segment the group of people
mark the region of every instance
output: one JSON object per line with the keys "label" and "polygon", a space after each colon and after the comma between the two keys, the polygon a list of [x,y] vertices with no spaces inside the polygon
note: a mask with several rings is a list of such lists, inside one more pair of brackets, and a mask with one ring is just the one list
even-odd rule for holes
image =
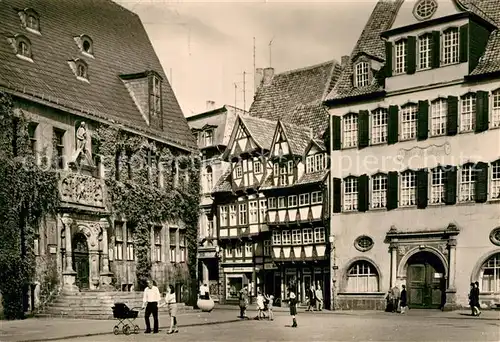
{"label": "group of people", "polygon": [[308,307],[306,311],[314,311],[314,308],[316,308],[316,311],[322,311],[323,305],[323,292],[319,284],[315,287],[313,284],[308,290],[307,293]]}
{"label": "group of people", "polygon": [[[148,280],[146,289],[144,290],[143,299],[143,304],[142,309],[145,309],[145,320],[146,328],[145,333],[159,333],[158,308],[166,306],[168,307],[168,311],[170,318],[170,328],[167,334],[178,333],[176,316],[177,314],[177,308],[174,285],[170,285],[167,287],[167,291],[164,296],[164,301],[162,301],[159,289],[152,280]],[[150,320],[151,314],[153,317],[153,331],[151,331]]]}
{"label": "group of people", "polygon": [[472,313],[472,316],[480,316],[481,312],[480,310],[479,297],[480,290],[479,289],[479,282],[475,282],[470,284],[469,301]]}
{"label": "group of people", "polygon": [[386,301],[387,301],[386,310],[388,312],[399,312],[402,314],[404,314],[408,308],[406,286],[402,284],[402,290],[400,291],[399,287],[395,286],[387,292]]}

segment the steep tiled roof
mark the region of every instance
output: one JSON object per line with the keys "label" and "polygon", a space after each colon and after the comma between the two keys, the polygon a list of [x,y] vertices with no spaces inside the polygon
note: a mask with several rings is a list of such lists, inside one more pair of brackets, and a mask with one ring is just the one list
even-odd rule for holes
{"label": "steep tiled roof", "polygon": [[[383,31],[388,30],[391,26],[403,1],[404,0],[379,0],[372,13],[351,55],[350,61],[342,73],[336,85],[325,100],[332,100],[374,93],[383,90],[381,83],[377,78],[374,78],[373,83],[367,87],[359,88],[353,87],[352,79],[353,71],[352,59],[362,53],[372,56],[380,60],[385,60],[385,50],[384,43],[380,36]],[[475,69],[471,74],[476,75],[500,71],[500,33],[496,29],[491,35],[484,55]],[[465,9],[481,17],[490,23],[500,27],[500,8],[498,0],[460,0],[459,3],[465,7]]]}
{"label": "steep tiled roof", "polygon": [[281,185],[277,186],[273,185],[273,173],[271,172],[268,177],[263,183],[261,189],[263,190],[267,190],[289,188],[294,187],[298,185],[304,185],[318,183],[323,182],[329,171],[327,169],[312,173],[305,173],[296,183],[288,185]]}
{"label": "steep tiled roof", "polygon": [[220,193],[231,192],[232,190],[230,179],[231,170],[227,170],[219,179],[216,184],[212,192],[213,193]]}
{"label": "steep tiled roof", "polygon": [[318,137],[322,135],[328,125],[328,111],[322,103],[311,103],[313,104],[298,105],[287,119],[287,120],[295,125],[304,127],[305,126],[310,127],[313,132],[313,136]]}
{"label": "steep tiled roof", "polygon": [[[63,0],[38,1],[34,0],[9,0],[0,6],[1,37],[0,42],[0,88],[22,97],[102,121],[120,123],[132,129],[146,132],[182,148],[193,149],[197,147],[175,96],[143,26],[138,16],[109,0],[67,1]],[[163,127],[150,127],[145,121],[120,77],[122,75],[142,73],[149,70],[156,71],[162,78]],[[26,36],[31,42],[33,59],[33,63],[17,58],[7,38],[20,34]],[[32,33],[22,27],[18,11],[27,8],[33,8],[40,16],[40,34]],[[81,57],[89,65],[89,83],[78,80],[67,62]],[[84,56],[73,38],[83,34],[87,35],[92,39],[95,58]]]}
{"label": "steep tiled roof", "polygon": [[248,130],[251,136],[259,146],[263,149],[270,150],[272,140],[273,140],[275,130],[277,122],[255,117],[245,116],[239,116],[245,126]]}
{"label": "steep tiled roof", "polygon": [[[313,117],[317,112],[313,109],[315,105],[320,105],[324,97],[336,82],[341,70],[340,65],[335,61],[330,61],[321,64],[299,69],[289,71],[274,75],[270,84],[260,86],[256,94],[250,110],[250,115],[256,117],[295,123],[298,110],[305,117],[300,124],[312,128],[315,133],[317,128],[317,120]],[[307,112],[311,109],[312,113]]]}
{"label": "steep tiled roof", "polygon": [[311,131],[309,128],[302,126],[297,126],[286,122],[282,122],[288,142],[292,154],[297,155],[303,155],[308,144],[311,138]]}

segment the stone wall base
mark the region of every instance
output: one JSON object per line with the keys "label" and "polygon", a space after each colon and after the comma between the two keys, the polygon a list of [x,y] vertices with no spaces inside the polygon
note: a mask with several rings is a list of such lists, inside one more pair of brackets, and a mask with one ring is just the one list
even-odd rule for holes
{"label": "stone wall base", "polygon": [[385,310],[386,304],[385,299],[383,295],[338,295],[336,300],[336,304],[335,306],[337,310]]}

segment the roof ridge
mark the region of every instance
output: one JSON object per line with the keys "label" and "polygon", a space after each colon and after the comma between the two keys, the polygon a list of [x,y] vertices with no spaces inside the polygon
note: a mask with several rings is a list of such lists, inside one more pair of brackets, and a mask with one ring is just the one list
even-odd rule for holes
{"label": "roof ridge", "polygon": [[304,67],[289,70],[279,73],[278,73],[274,76],[278,76],[291,74],[297,72],[305,71],[317,68],[332,63],[333,65],[338,64],[340,63],[334,59],[320,63]]}
{"label": "roof ridge", "polygon": [[254,119],[260,121],[266,122],[268,123],[277,124],[278,120],[271,120],[258,117],[248,115],[248,116],[246,115],[242,117],[241,117],[239,113],[238,116],[239,117],[246,120],[247,119]]}

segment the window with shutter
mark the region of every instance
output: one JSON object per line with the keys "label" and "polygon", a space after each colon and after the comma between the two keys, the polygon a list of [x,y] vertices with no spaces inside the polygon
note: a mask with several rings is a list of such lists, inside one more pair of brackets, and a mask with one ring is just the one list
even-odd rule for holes
{"label": "window with shutter", "polygon": [[358,178],[358,211],[363,212],[367,211],[368,210],[369,202],[369,180],[368,176],[366,174],[362,175]]}
{"label": "window with shutter", "polygon": [[387,182],[387,209],[390,210],[396,209],[398,206],[398,174],[396,171],[392,171],[388,173]]}
{"label": "window with shutter", "polygon": [[416,197],[417,207],[419,209],[423,209],[427,207],[428,199],[428,173],[426,169],[421,169],[416,172],[417,193]]}
{"label": "window with shutter", "polygon": [[340,150],[341,148],[341,118],[338,116],[333,116],[332,119],[332,131],[333,139],[332,143],[333,147],[332,146],[333,150]]}
{"label": "window with shutter", "polygon": [[376,209],[385,208],[387,204],[387,175],[383,174],[377,174],[372,177],[371,182],[371,208]]}
{"label": "window with shutter", "polygon": [[338,178],[334,178],[333,181],[333,212],[336,213],[340,213],[341,211],[341,180]]}
{"label": "window with shutter", "polygon": [[388,128],[387,126],[388,134],[388,144],[394,144],[398,142],[399,126],[399,115],[398,106],[389,106],[388,117]]}
{"label": "window with shutter", "polygon": [[417,134],[417,140],[424,140],[428,138],[429,124],[429,105],[428,101],[419,101],[418,104],[418,111]]}
{"label": "window with shutter", "polygon": [[401,173],[400,182],[400,206],[405,207],[414,206],[416,203],[416,174],[413,170],[408,170]]}
{"label": "window with shutter", "polygon": [[476,177],[475,196],[475,201],[478,203],[483,203],[487,201],[488,197],[488,164],[483,162],[478,162],[475,166]]}
{"label": "window with shutter", "polygon": [[495,128],[500,127],[500,89],[499,89],[492,92],[492,96],[491,117],[491,124],[492,128]]}
{"label": "window with shutter", "polygon": [[385,42],[386,57],[385,60],[385,67],[386,77],[391,77],[392,75],[392,71],[393,65],[392,67],[393,56],[392,58],[393,47],[391,42]]}
{"label": "window with shutter", "polygon": [[386,108],[379,108],[371,112],[371,145],[379,144],[387,142],[388,122],[388,114]]}
{"label": "window with shutter", "polygon": [[457,134],[458,130],[458,97],[453,96],[449,96],[448,99],[447,107],[448,111],[447,116],[447,135],[449,136],[453,136]]}
{"label": "window with shutter", "polygon": [[488,92],[482,91],[478,91],[476,94],[476,123],[475,132],[479,133],[487,130],[489,122],[488,123],[489,105],[489,99]]}
{"label": "window with shutter", "polygon": [[420,36],[418,40],[418,70],[424,70],[430,68],[432,64],[432,34],[427,33]]}
{"label": "window with shutter", "polygon": [[401,107],[401,140],[406,140],[415,139],[417,132],[417,113],[418,109],[416,104],[410,104],[405,105]]}
{"label": "window with shutter", "polygon": [[495,200],[500,199],[500,160],[494,161],[496,162],[491,163],[490,188],[490,199]]}
{"label": "window with shutter", "polygon": [[460,58],[459,49],[459,32],[458,28],[449,28],[443,32],[443,42],[442,47],[443,51],[442,56],[443,65],[449,65],[454,64],[459,62],[459,56]]}
{"label": "window with shutter", "polygon": [[409,74],[414,74],[416,70],[416,37],[412,36],[409,36],[407,40],[407,44],[406,65],[406,73]]}
{"label": "window with shutter", "polygon": [[476,93],[470,93],[465,95],[461,99],[460,104],[460,120],[459,118],[460,126],[460,132],[469,132],[474,131],[476,124]]}
{"label": "window with shutter", "polygon": [[345,148],[356,147],[358,142],[358,115],[354,113],[350,113],[343,116],[343,126],[342,147]]}
{"label": "window with shutter", "polygon": [[461,26],[459,30],[460,41],[459,46],[460,51],[459,54],[459,59],[460,63],[463,63],[468,61],[469,48],[468,46],[469,36],[469,29],[468,24],[464,24],[466,25]]}
{"label": "window with shutter", "polygon": [[343,195],[343,211],[354,211],[358,209],[358,178],[351,176],[344,179],[343,184],[344,188]]}
{"label": "window with shutter", "polygon": [[450,205],[452,205],[456,203],[457,188],[457,168],[453,166],[449,166],[445,167],[445,176],[444,180],[445,188],[445,204]]}
{"label": "window with shutter", "polygon": [[440,34],[442,34],[438,31],[433,31],[432,34],[431,61],[431,67],[434,68],[439,68],[440,66]]}
{"label": "window with shutter", "polygon": [[447,112],[448,114],[447,99],[437,99],[431,102],[431,108],[431,136],[438,136],[446,134],[447,122]]}
{"label": "window with shutter", "polygon": [[364,110],[359,112],[358,123],[358,145],[359,149],[367,147],[369,144],[369,118],[368,111]]}
{"label": "window with shutter", "polygon": [[394,59],[395,63],[394,70],[394,74],[401,74],[406,72],[407,68],[407,40],[403,39],[402,39],[395,43],[394,47],[395,53],[395,57]]}
{"label": "window with shutter", "polygon": [[460,171],[459,184],[460,184],[459,191],[459,202],[467,202],[474,201],[476,192],[476,182],[477,176],[474,163],[469,163],[460,167]]}

